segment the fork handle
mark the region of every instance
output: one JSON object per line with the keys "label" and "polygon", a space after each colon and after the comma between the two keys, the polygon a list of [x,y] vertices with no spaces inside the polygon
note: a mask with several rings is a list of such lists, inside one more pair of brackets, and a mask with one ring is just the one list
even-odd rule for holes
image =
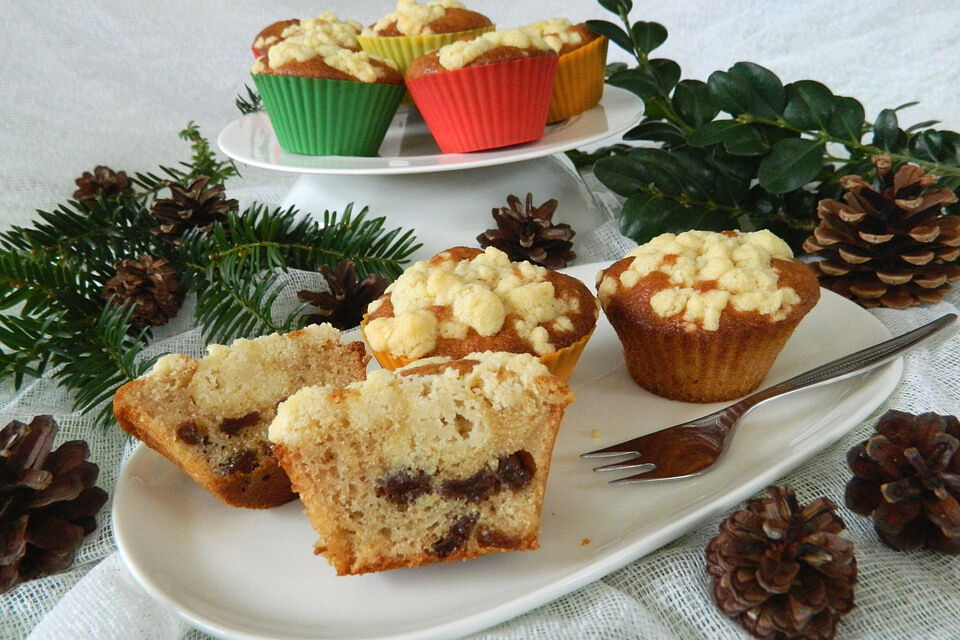
{"label": "fork handle", "polygon": [[957,319],[957,314],[950,313],[906,333],[827,363],[755,393],[741,400],[738,405],[742,404],[744,409],[749,409],[767,400],[799,390],[850,377],[881,365],[887,362],[948,326]]}

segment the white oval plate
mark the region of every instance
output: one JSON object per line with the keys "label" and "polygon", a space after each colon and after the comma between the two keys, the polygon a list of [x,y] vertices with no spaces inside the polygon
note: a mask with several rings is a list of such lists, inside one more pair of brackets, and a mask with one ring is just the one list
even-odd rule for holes
{"label": "white oval plate", "polygon": [[242,163],[262,168],[299,173],[344,174],[403,174],[458,170],[516,162],[546,156],[589,144],[624,131],[638,123],[643,113],[643,103],[634,93],[607,85],[601,102],[591,109],[560,123],[547,126],[544,136],[536,141],[504,148],[463,154],[441,154],[418,111],[413,106],[400,106],[376,157],[332,156],[311,156],[287,152],[280,148],[267,115],[264,111],[246,115],[228,124],[218,137],[218,146],[227,156]]}
{"label": "white oval plate", "polygon": [[[676,402],[653,396],[635,385],[626,372],[618,339],[603,317],[570,382],[578,399],[568,410],[557,441],[544,505],[540,550],[490,555],[466,562],[339,578],[323,558],[312,553],[316,537],[298,501],[266,512],[229,508],[202,490],[164,458],[141,445],[126,464],[116,489],[113,510],[114,526],[121,555],[140,582],[155,597],[196,626],[219,637],[250,639],[397,639],[451,638],[480,630],[530,610],[596,580],[667,543],[761,489],[835,441],[867,417],[895,389],[903,369],[901,359],[858,377],[784,397],[750,413],[734,434],[729,451],[708,474],[689,480],[612,487],[606,484],[612,475],[591,472],[597,462],[578,459],[580,453],[698,416],[720,407]],[[847,300],[823,289],[821,301],[799,326],[766,381],[774,383],[889,337],[889,333],[871,314]],[[590,283],[601,265],[583,265],[567,271]],[[590,438],[592,429],[600,429],[601,438]]]}

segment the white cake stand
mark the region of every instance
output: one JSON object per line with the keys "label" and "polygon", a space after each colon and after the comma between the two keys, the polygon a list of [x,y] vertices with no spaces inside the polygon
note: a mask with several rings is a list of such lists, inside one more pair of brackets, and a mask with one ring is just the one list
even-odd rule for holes
{"label": "white cake stand", "polygon": [[642,117],[643,103],[631,92],[608,86],[600,103],[590,110],[561,123],[549,126],[539,141],[496,150],[463,154],[441,154],[416,108],[401,106],[376,157],[309,156],[282,151],[265,112],[246,115],[230,123],[218,136],[218,147],[233,160],[256,167],[301,174],[282,204],[318,216],[328,209],[341,211],[348,202],[370,207],[372,216],[386,216],[388,227],[413,228],[423,246],[412,259],[425,259],[446,248],[462,244],[474,245],[476,236],[495,225],[490,209],[505,205],[506,196],[512,192],[522,198],[529,190],[538,204],[554,197],[560,202],[554,220],[570,224],[577,232],[586,234],[608,220],[601,207],[562,152],[613,136],[635,125]]}

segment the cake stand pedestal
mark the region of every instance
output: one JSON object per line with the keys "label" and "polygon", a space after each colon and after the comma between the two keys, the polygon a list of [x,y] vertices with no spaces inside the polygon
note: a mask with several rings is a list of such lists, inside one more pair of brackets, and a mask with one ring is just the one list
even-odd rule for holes
{"label": "cake stand pedestal", "polygon": [[543,137],[538,141],[506,148],[467,154],[441,154],[416,108],[401,106],[388,131],[377,157],[306,156],[281,150],[265,112],[246,115],[229,124],[217,138],[221,150],[235,161],[262,168],[301,174],[281,204],[320,218],[325,210],[340,211],[351,201],[356,208],[369,207],[371,216],[386,218],[386,227],[413,229],[423,246],[410,257],[416,260],[425,259],[451,246],[476,244],[476,236],[495,225],[490,210],[506,205],[506,197],[513,193],[522,199],[530,191],[537,205],[554,197],[559,203],[553,220],[570,224],[579,234],[587,234],[608,220],[604,210],[562,152],[613,136],[635,125],[642,116],[643,104],[633,93],[607,86],[602,101],[595,107],[560,124],[548,126]]}

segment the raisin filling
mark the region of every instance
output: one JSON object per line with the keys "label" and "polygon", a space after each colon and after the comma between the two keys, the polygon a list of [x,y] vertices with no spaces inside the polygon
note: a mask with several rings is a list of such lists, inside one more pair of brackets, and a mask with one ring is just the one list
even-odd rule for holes
{"label": "raisin filling", "polygon": [[444,480],[439,493],[445,498],[462,499],[475,503],[486,499],[499,488],[496,475],[485,467],[469,478],[463,479]]}
{"label": "raisin filling", "polygon": [[398,505],[406,505],[411,503],[421,496],[431,492],[431,480],[429,475],[419,469],[415,474],[405,469],[383,476],[379,481],[376,491],[376,495]]}
{"label": "raisin filling", "polygon": [[448,530],[447,535],[436,542],[431,547],[431,552],[440,558],[444,558],[450,555],[465,544],[477,523],[478,516],[474,515],[465,515],[456,519]]}
{"label": "raisin filling", "polygon": [[230,436],[235,436],[244,428],[257,424],[260,420],[260,416],[258,412],[251,412],[243,416],[235,418],[229,418],[224,420],[220,426],[220,431]]}
{"label": "raisin filling", "polygon": [[529,485],[536,470],[536,466],[532,455],[523,449],[510,455],[499,457],[498,462],[497,477],[502,484],[515,491],[522,489]]}
{"label": "raisin filling", "polygon": [[177,438],[183,442],[190,445],[197,445],[201,443],[202,439],[199,433],[197,425],[192,421],[180,425],[176,432]]}
{"label": "raisin filling", "polygon": [[226,462],[221,465],[221,472],[230,475],[238,473],[251,473],[258,468],[257,454],[252,450],[245,448],[233,454]]}
{"label": "raisin filling", "polygon": [[506,549],[515,549],[520,545],[520,541],[516,538],[508,535],[497,529],[486,527],[480,527],[477,532],[476,538],[481,547],[492,547]]}

